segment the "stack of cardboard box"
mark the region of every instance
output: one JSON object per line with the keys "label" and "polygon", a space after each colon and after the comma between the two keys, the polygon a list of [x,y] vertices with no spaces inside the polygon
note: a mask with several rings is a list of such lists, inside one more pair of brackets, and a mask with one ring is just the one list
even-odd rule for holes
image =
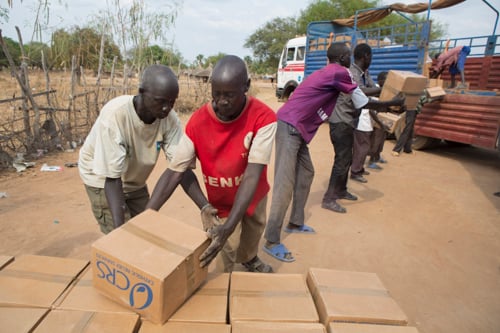
{"label": "stack of cardboard box", "polygon": [[203,231],[171,219],[157,212],[148,211],[131,220],[126,224],[93,243],[91,265],[81,260],[39,256],[21,256],[12,261],[12,257],[0,256],[0,308],[0,324],[8,332],[62,332],[179,333],[247,333],[251,332],[296,333],[368,333],[417,333],[416,328],[405,326],[408,320],[375,273],[350,272],[316,268],[310,268],[308,274],[267,274],[240,272],[208,274],[207,269],[199,267],[198,257],[209,244]]}

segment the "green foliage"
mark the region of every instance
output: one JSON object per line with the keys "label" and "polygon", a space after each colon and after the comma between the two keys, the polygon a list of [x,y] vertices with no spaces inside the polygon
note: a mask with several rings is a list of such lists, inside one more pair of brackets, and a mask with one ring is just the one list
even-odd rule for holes
{"label": "green foliage", "polygon": [[[252,49],[254,58],[251,64],[249,63],[250,70],[254,73],[262,74],[275,72],[278,64],[282,49],[288,39],[292,38],[298,35],[305,35],[309,23],[315,21],[328,21],[341,18],[347,18],[357,13],[355,12],[383,6],[380,0],[314,0],[302,11],[297,18],[292,17],[284,18],[274,18],[258,29],[246,39],[244,47]],[[358,27],[364,29],[376,28],[403,24],[411,22],[407,19],[417,22],[426,21],[426,14],[410,15],[406,18],[398,14],[394,13],[380,21],[370,25]],[[431,39],[439,38],[444,34],[445,28],[437,22],[433,22],[431,33]]]}
{"label": "green foliage", "polygon": [[50,54],[50,48],[47,44],[39,42],[31,42],[24,46],[24,48],[28,63],[28,66],[35,66],[33,67],[43,68],[42,59],[42,50],[47,63],[47,58]]}
{"label": "green foliage", "polygon": [[357,10],[359,10],[376,7],[378,6],[379,1],[374,1],[358,0],[354,1],[350,0],[315,0],[310,3],[305,10],[303,10],[297,20],[298,28],[305,35],[309,22],[315,21],[328,21],[330,20],[349,17],[355,14]]}
{"label": "green foliage", "polygon": [[179,67],[183,61],[182,56],[178,50],[164,49],[157,45],[146,47],[143,51],[139,52],[132,50],[134,53],[142,55],[142,59],[138,60],[145,65],[156,64],[163,64],[173,68],[174,69]]}
{"label": "green foliage", "polygon": [[211,67],[213,68],[218,61],[226,55],[225,53],[220,53],[220,52],[216,55],[209,56],[205,59],[204,66],[202,67],[206,68]]}
{"label": "green foliage", "polygon": [[[96,71],[98,67],[101,41],[101,36],[94,28],[86,27],[81,28],[77,26],[68,31],[60,29],[54,32],[52,36],[52,40],[49,67],[62,68],[71,68],[72,57],[76,56],[76,66],[82,66],[87,69],[92,69]],[[120,52],[116,44],[114,44],[109,36],[105,36],[104,47],[104,52],[105,66],[110,65],[115,55],[121,60]]]}
{"label": "green foliage", "polygon": [[[21,51],[19,43],[15,41],[8,37],[3,37],[5,43],[7,47],[7,49],[9,53],[13,59],[15,65],[20,65],[21,61]],[[9,67],[10,65],[6,56],[4,52],[3,53],[3,48],[0,47],[0,67]]]}
{"label": "green foliage", "polygon": [[259,71],[263,73],[267,71],[274,72],[279,63],[279,59],[283,46],[287,40],[305,32],[298,29],[296,19],[292,17],[286,18],[275,18],[273,19],[257,30],[245,40],[244,47],[249,48],[253,50],[254,61],[258,64]]}
{"label": "green foliage", "polygon": [[177,17],[179,5],[178,1],[162,2],[160,6],[168,8],[158,8],[158,5],[148,5],[146,0],[133,0],[129,1],[121,0],[109,0],[110,5],[107,11],[100,13],[94,17],[94,24],[99,31],[111,31],[121,49],[122,54],[127,56],[134,66],[139,71],[148,64],[149,55],[143,54],[153,42],[160,42],[160,44],[167,44],[167,33],[174,24]]}

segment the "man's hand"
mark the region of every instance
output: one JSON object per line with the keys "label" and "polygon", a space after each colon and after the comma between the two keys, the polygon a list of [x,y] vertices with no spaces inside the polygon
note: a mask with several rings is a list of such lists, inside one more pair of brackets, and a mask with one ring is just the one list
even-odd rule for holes
{"label": "man's hand", "polygon": [[404,94],[403,93],[399,93],[390,101],[393,102],[394,107],[395,106],[403,106],[405,103],[405,99],[406,99]]}
{"label": "man's hand", "polygon": [[222,249],[224,245],[231,233],[230,231],[226,229],[224,225],[217,225],[213,227],[207,231],[207,236],[212,240],[210,244],[206,250],[201,254],[199,258],[200,262],[200,267],[204,267],[209,265],[210,263]]}
{"label": "man's hand", "polygon": [[209,230],[215,226],[220,224],[220,222],[217,215],[218,211],[218,210],[209,203],[202,208],[200,212],[204,231],[208,231]]}

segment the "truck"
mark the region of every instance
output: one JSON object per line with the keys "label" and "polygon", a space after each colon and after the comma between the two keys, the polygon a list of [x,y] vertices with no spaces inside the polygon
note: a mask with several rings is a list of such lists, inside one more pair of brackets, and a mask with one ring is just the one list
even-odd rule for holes
{"label": "truck", "polygon": [[284,47],[279,61],[276,84],[276,96],[280,99],[285,100],[289,98],[295,89],[302,81],[304,77],[305,56],[306,38],[305,36],[301,36],[289,40]]}
{"label": "truck", "polygon": [[[466,45],[472,48],[465,65],[465,75],[469,89],[446,89],[446,94],[441,101],[426,104],[417,118],[415,126],[413,148],[418,150],[429,148],[442,141],[469,144],[485,148],[500,150],[500,37],[495,33],[498,20],[498,11],[485,0],[481,1],[495,11],[497,16],[492,35],[454,38],[438,40],[430,40],[431,24],[430,16],[431,6],[422,9],[428,11],[427,19],[416,23],[399,11],[397,12],[408,19],[407,23],[385,27],[362,29],[357,26],[357,22],[366,21],[372,13],[383,12],[391,12],[401,7],[385,6],[358,11],[351,18],[328,21],[309,22],[305,39],[305,57],[303,62],[304,73],[297,72],[293,74],[302,80],[316,70],[327,64],[326,51],[331,43],[341,41],[348,43],[352,48],[359,43],[368,43],[372,48],[372,62],[370,68],[371,77],[375,78],[382,71],[396,70],[409,71],[428,76],[428,69],[432,60],[431,56],[460,45]],[[451,77],[445,71],[441,77],[445,86]],[[397,139],[404,125],[402,120],[396,129],[395,134]],[[291,52],[287,42],[282,53],[282,61],[286,52]],[[281,95],[283,99],[287,97],[285,89]],[[300,68],[300,64],[295,63],[296,68]]]}

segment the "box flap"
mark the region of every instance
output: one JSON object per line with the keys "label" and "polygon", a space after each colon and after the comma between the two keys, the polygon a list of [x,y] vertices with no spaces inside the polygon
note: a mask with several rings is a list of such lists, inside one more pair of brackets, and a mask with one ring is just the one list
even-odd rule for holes
{"label": "box flap", "polygon": [[323,324],[317,323],[300,323],[278,322],[233,322],[232,325],[232,333],[300,333],[327,333]]}
{"label": "box flap", "polygon": [[321,319],[324,324],[334,321],[402,325],[406,325],[407,321],[407,317],[389,294],[379,278],[375,273],[341,271],[328,269],[314,268],[310,268],[307,279],[310,288],[317,306]]}
{"label": "box flap", "polygon": [[384,325],[366,324],[344,323],[329,323],[329,332],[332,333],[418,333],[418,330],[414,327],[404,326]]}
{"label": "box flap", "polygon": [[139,333],[231,333],[231,326],[226,324],[216,324],[198,323],[176,322],[168,322],[163,325],[157,325],[147,321],[143,321]]}
{"label": "box flap", "polygon": [[14,307],[10,307],[0,306],[0,314],[1,332],[31,332],[31,330],[41,319],[50,309],[36,308]]}
{"label": "box flap", "polygon": [[318,322],[319,318],[310,293],[305,282],[304,276],[300,274],[264,274],[241,272],[234,272],[231,274],[230,291],[230,321],[272,321],[295,322]]}
{"label": "box flap", "polygon": [[65,310],[96,311],[97,312],[125,313],[134,313],[133,311],[103,295],[94,288],[92,284],[93,274],[92,269],[90,266],[65,293],[55,302],[54,309]]}
{"label": "box flap", "polygon": [[106,313],[78,311],[62,310],[52,310],[33,332],[38,333],[71,332],[87,332],[114,333],[118,332],[123,333],[134,333],[140,324],[139,317],[137,314],[128,314]]}
{"label": "box flap", "polygon": [[49,308],[53,303],[62,293],[79,273],[88,265],[88,261],[66,258],[29,255],[25,255],[16,257],[16,260],[0,271],[0,304],[16,306],[23,306],[42,307]]}
{"label": "box flap", "polygon": [[[96,249],[110,254],[118,260],[122,260],[148,274],[157,277],[164,277],[178,266],[204,242],[209,242],[205,233],[201,230],[152,210],[147,210],[93,243],[92,247]],[[141,251],[137,251],[140,247]]]}
{"label": "box flap", "polygon": [[169,322],[181,321],[186,322],[222,323],[226,323],[227,315],[227,306],[229,286],[229,273],[216,273],[214,274],[210,274],[204,284],[200,286],[188,300],[169,318]]}
{"label": "box flap", "polygon": [[10,263],[14,260],[14,257],[12,256],[4,255],[0,255],[0,270],[4,267]]}

